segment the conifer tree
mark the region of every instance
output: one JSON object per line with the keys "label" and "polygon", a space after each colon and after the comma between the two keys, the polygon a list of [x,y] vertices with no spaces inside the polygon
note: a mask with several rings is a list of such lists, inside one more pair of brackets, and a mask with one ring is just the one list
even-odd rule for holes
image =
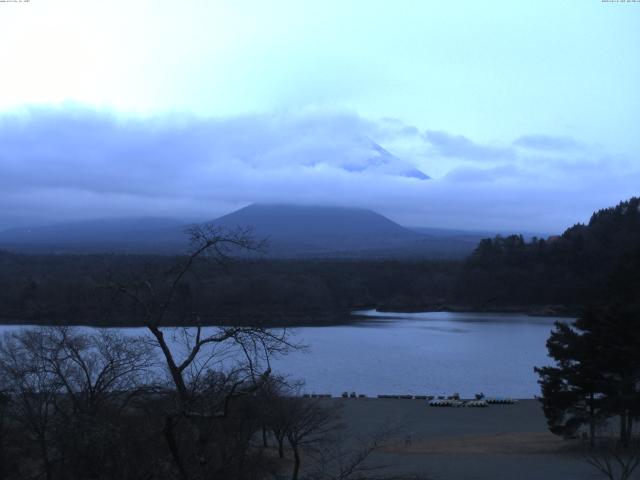
{"label": "conifer tree", "polygon": [[618,416],[620,423],[620,441],[623,446],[629,446],[633,432],[633,424],[640,416],[640,249],[624,256],[610,278],[607,304],[587,307],[581,316],[572,324],[557,323],[547,343],[549,354],[556,362],[556,366],[536,368],[542,392],[542,404],[551,431],[559,435],[572,436],[584,425],[588,425],[592,444],[598,421],[609,417]]}

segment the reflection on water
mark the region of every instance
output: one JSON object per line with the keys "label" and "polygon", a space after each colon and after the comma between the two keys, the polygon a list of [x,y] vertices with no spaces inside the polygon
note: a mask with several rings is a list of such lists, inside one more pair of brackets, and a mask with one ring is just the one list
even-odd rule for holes
{"label": "reflection on water", "polygon": [[420,327],[419,328],[430,330],[443,332],[458,333],[468,333],[471,331],[463,329],[452,327],[448,328],[446,327],[424,326]]}
{"label": "reflection on water", "polygon": [[[353,312],[365,318],[356,324],[325,327],[305,327],[288,329],[295,341],[309,346],[306,352],[296,352],[273,361],[274,371],[306,380],[305,390],[309,392],[339,394],[344,391],[354,391],[368,395],[385,394],[438,394],[458,392],[464,396],[470,396],[478,392],[522,398],[530,398],[540,393],[532,367],[549,364],[545,343],[555,321],[571,321],[567,318],[535,317],[519,314],[465,313],[441,312],[415,313],[382,313],[374,311]],[[146,333],[144,329],[121,329],[129,335]],[[0,326],[0,332],[20,328],[20,326]]]}
{"label": "reflection on water", "polygon": [[293,329],[297,340],[310,345],[310,353],[305,355],[296,353],[274,363],[279,370],[306,379],[306,389],[310,392],[339,394],[343,391],[355,391],[371,395],[400,393],[419,394],[437,394],[458,392],[466,397],[478,392],[524,398],[540,394],[533,366],[549,364],[545,343],[555,321],[571,321],[567,318],[536,317],[520,314],[463,313],[448,312],[402,313],[362,311],[353,313],[366,316],[367,320],[354,325],[316,328],[312,327]]}

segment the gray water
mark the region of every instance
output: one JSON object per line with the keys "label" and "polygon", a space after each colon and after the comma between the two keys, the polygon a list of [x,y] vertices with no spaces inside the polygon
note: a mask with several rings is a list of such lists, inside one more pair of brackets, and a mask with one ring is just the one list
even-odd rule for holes
{"label": "gray water", "polygon": [[[337,395],[345,391],[374,395],[381,394],[450,394],[456,391],[467,398],[480,391],[491,396],[508,396],[518,398],[531,398],[540,393],[533,367],[551,364],[544,346],[555,321],[571,321],[567,318],[535,317],[518,314],[432,312],[420,313],[381,313],[370,310],[355,313],[366,316],[362,322],[342,326],[293,328],[288,330],[294,341],[308,346],[305,352],[294,352],[284,357],[274,359],[272,364],[274,371],[305,382],[304,391],[310,393],[329,393]],[[127,334],[147,334],[143,328],[120,329]],[[0,326],[0,332],[23,328],[19,326]]]}
{"label": "gray water", "polygon": [[382,394],[449,394],[456,392],[467,397],[479,392],[489,395],[531,398],[540,393],[533,367],[551,364],[545,344],[555,321],[568,321],[573,320],[512,314],[434,312],[424,313],[380,313],[372,310],[357,313],[368,315],[369,320],[361,324],[330,327],[310,327],[296,329],[296,337],[311,346],[310,354],[294,354],[276,363],[280,370],[303,377],[309,392],[338,394],[346,390],[369,395]]}

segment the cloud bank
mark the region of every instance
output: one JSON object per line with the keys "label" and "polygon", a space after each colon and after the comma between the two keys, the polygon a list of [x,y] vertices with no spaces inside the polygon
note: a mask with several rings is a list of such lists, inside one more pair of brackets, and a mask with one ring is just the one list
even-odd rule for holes
{"label": "cloud bank", "polygon": [[632,161],[571,138],[542,134],[525,134],[510,142],[482,144],[460,134],[431,129],[424,130],[396,119],[370,120],[351,112],[316,110],[219,118],[168,116],[149,118],[120,117],[110,113],[73,106],[57,108],[31,108],[0,116],[0,228],[65,220],[114,216],[170,216],[188,219],[211,219],[252,202],[303,203],[370,207],[404,224],[477,229],[519,230],[553,232],[587,218],[593,209],[604,207],[636,193],[640,181],[640,170]]}

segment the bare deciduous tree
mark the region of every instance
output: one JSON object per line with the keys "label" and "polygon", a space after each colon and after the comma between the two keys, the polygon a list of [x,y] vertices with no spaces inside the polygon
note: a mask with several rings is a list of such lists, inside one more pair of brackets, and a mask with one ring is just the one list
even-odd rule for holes
{"label": "bare deciduous tree", "polygon": [[640,465],[640,440],[636,439],[630,439],[629,444],[625,447],[619,442],[613,439],[608,438],[602,440],[596,445],[585,448],[584,457],[585,461],[600,473],[610,480],[629,480],[632,476],[634,472]]}
{"label": "bare deciduous tree", "polygon": [[[135,396],[153,358],[153,351],[138,339],[107,332],[88,334],[69,327],[27,329],[5,335],[0,342],[0,372],[6,384],[9,416],[29,434],[37,446],[40,459],[22,462],[31,470],[30,475],[51,479],[64,474],[65,478],[76,478],[75,471],[79,478],[92,468],[104,471],[118,470],[121,466],[115,457],[122,457],[120,431],[116,427],[118,415],[125,409],[130,399]],[[30,449],[26,448],[23,453],[28,456]]]}
{"label": "bare deciduous tree", "polygon": [[56,456],[52,450],[52,425],[56,412],[56,402],[62,388],[62,384],[59,378],[49,372],[41,357],[35,349],[39,349],[41,338],[35,335],[35,331],[26,331],[19,334],[5,334],[0,345],[0,370],[7,384],[8,395],[11,401],[10,409],[13,417],[35,441],[40,459],[32,463],[36,475],[40,474],[40,469],[48,480],[53,479],[53,464]]}
{"label": "bare deciduous tree", "polygon": [[[232,253],[254,251],[261,249],[265,243],[256,241],[248,229],[229,231],[209,225],[199,225],[189,229],[193,250],[168,275],[159,285],[146,280],[133,285],[117,285],[118,290],[130,298],[142,312],[142,321],[155,340],[160,350],[175,393],[174,408],[166,413],[163,434],[180,477],[184,479],[200,478],[222,468],[212,450],[216,445],[214,432],[218,426],[216,422],[229,416],[231,402],[259,390],[271,375],[270,357],[276,354],[283,354],[294,346],[287,340],[286,329],[278,332],[258,326],[226,326],[204,327],[199,314],[193,311],[178,311],[174,304],[180,288],[189,276],[194,277],[196,265],[209,258],[226,267]],[[185,430],[185,421],[190,425],[191,435],[195,435],[195,441],[185,449],[181,443],[179,429]],[[180,326],[172,329],[167,324]]]}
{"label": "bare deciduous tree", "polygon": [[382,449],[400,433],[404,430],[403,425],[386,425],[370,435],[363,437],[355,437],[347,434],[341,435],[323,448],[319,450],[312,469],[304,476],[305,480],[419,480],[427,479],[424,475],[412,473],[390,473],[398,470],[398,465],[384,464],[374,460],[374,454]]}

